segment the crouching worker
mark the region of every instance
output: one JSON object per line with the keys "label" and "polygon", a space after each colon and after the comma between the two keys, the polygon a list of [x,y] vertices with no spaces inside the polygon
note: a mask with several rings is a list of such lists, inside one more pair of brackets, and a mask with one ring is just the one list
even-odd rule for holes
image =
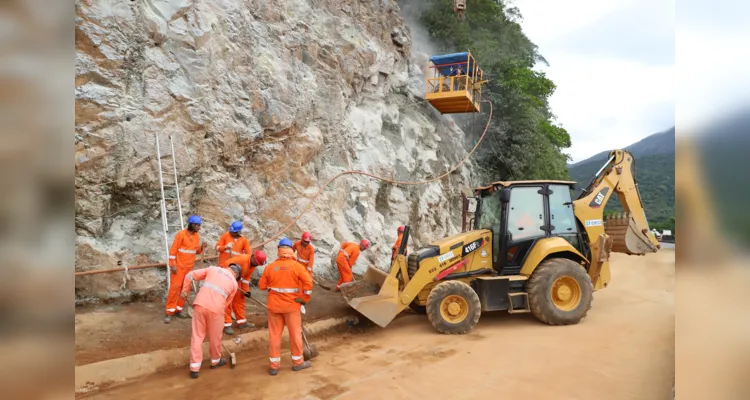
{"label": "crouching worker", "polygon": [[300,308],[309,301],[313,286],[312,278],[303,265],[296,260],[290,239],[283,238],[278,245],[278,258],[264,269],[258,285],[259,289],[268,291],[268,298],[267,302],[270,356],[270,363],[269,372],[271,376],[277,375],[280,365],[280,358],[282,335],[285,325],[288,329],[292,363],[292,370],[297,371],[311,367],[311,361],[303,361],[303,345]]}
{"label": "crouching worker", "polygon": [[194,280],[205,280],[192,304],[193,310],[190,365],[190,378],[197,379],[203,356],[202,345],[207,334],[209,341],[209,352],[211,360],[211,369],[217,368],[227,364],[227,360],[221,357],[221,343],[225,309],[232,301],[238,289],[238,281],[241,276],[241,268],[236,265],[230,265],[229,269],[215,266],[189,272],[184,279],[181,296],[185,300]]}

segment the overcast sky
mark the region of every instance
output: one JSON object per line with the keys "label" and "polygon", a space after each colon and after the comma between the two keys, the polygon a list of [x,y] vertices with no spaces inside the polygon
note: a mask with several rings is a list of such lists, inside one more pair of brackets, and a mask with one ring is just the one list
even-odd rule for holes
{"label": "overcast sky", "polygon": [[530,39],[539,46],[539,50],[551,66],[539,66],[558,87],[550,102],[560,124],[570,133],[573,145],[568,151],[574,162],[580,161],[598,152],[626,146],[654,133],[668,129],[675,124],[676,73],[675,68],[675,0],[515,0],[514,4],[519,8],[523,16],[522,27]]}

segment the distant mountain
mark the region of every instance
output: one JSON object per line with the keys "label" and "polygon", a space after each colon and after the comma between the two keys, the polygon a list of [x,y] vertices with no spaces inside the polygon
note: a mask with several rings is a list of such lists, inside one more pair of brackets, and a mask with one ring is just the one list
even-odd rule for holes
{"label": "distant mountain", "polygon": [[[668,223],[675,214],[674,210],[675,198],[674,192],[675,128],[651,135],[638,142],[625,147],[633,154],[636,160],[636,178],[650,225],[660,225]],[[608,151],[595,155],[585,160],[568,166],[570,176],[579,183],[576,186],[577,193],[586,185],[607,159]],[[605,212],[620,212],[622,208],[617,197],[613,196],[608,203]]]}
{"label": "distant mountain", "polygon": [[[662,132],[653,134],[637,142],[626,147],[625,149],[631,152],[637,158],[653,155],[670,154],[675,155],[675,126],[670,129]],[[602,152],[582,161],[568,165],[569,168],[595,161],[603,164],[606,160],[609,150]]]}

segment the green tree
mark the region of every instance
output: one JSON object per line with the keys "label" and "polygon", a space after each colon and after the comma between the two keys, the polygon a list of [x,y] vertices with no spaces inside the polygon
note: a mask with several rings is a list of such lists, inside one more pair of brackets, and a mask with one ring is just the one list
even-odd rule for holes
{"label": "green tree", "polygon": [[[572,145],[568,132],[556,122],[548,101],[556,88],[555,84],[542,72],[533,69],[536,63],[547,63],[536,47],[523,32],[519,23],[521,16],[518,8],[508,7],[503,0],[473,0],[467,4],[467,11],[464,19],[459,21],[453,12],[453,0],[427,0],[428,6],[422,15],[421,20],[430,34],[441,46],[441,51],[447,52],[470,51],[484,71],[488,83],[483,90],[484,98],[493,103],[493,120],[484,143],[476,153],[486,179],[569,179],[566,164],[570,158],[562,152]],[[473,145],[482,132],[472,130],[468,135],[469,145]]]}

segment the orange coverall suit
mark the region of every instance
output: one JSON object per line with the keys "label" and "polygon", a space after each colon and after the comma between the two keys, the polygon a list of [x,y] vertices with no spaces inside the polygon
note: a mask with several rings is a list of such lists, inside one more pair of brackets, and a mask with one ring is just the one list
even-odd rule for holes
{"label": "orange coverall suit", "polygon": [[245,254],[249,254],[251,250],[249,242],[243,235],[236,238],[232,237],[231,232],[225,232],[220,238],[216,245],[216,249],[219,255],[218,266],[223,267],[229,267],[227,262],[230,258]]}
{"label": "orange coverall suit", "polygon": [[343,242],[336,259],[336,263],[340,274],[340,278],[336,286],[337,291],[339,289],[341,284],[353,281],[352,269],[360,253],[360,248],[359,244],[351,242]]}
{"label": "orange coverall suit", "polygon": [[313,271],[314,257],[315,247],[309,242],[306,247],[302,248],[302,240],[298,240],[298,241],[294,243],[293,248],[297,255],[297,261],[301,263],[307,270],[312,277]]}
{"label": "orange coverall suit", "polygon": [[[242,273],[240,280],[239,289],[249,293],[250,287],[249,285],[252,274],[256,267],[251,266],[251,254],[244,254],[235,257],[229,258],[226,263],[226,268],[232,264],[236,264],[240,266]],[[234,312],[237,324],[240,325],[246,323],[245,310],[246,305],[244,295],[240,292],[226,308],[224,316],[224,326],[227,327],[232,326],[231,314]]]}
{"label": "orange coverall suit", "polygon": [[[403,238],[403,233],[399,233],[397,239],[395,243],[392,247],[392,261],[395,260],[402,242]],[[404,255],[408,254],[406,250]]]}
{"label": "orange coverall suit", "polygon": [[203,357],[202,344],[207,334],[209,341],[209,351],[212,366],[218,364],[221,358],[222,320],[222,314],[237,292],[238,284],[232,272],[227,268],[212,266],[207,268],[191,271],[185,276],[182,293],[187,294],[191,288],[193,280],[205,280],[193,303],[193,310],[190,363],[190,371],[199,371]]}
{"label": "orange coverall suit", "polygon": [[172,315],[176,312],[182,312],[185,301],[180,296],[184,279],[187,273],[193,270],[197,254],[202,254],[202,249],[200,242],[200,236],[198,232],[191,232],[185,229],[178,232],[175,237],[174,241],[170,250],[169,263],[170,267],[175,266],[177,270],[175,274],[170,271],[170,288],[168,294],[166,305],[166,315]]}
{"label": "orange coverall suit", "polygon": [[282,336],[284,325],[288,329],[290,341],[292,364],[299,365],[303,363],[303,348],[300,303],[294,301],[299,298],[304,302],[308,302],[312,293],[313,284],[312,279],[303,265],[296,261],[293,250],[289,248],[280,248],[277,260],[267,266],[264,270],[259,282],[259,289],[268,291],[268,298],[267,302],[268,312],[269,348],[270,369],[279,370],[281,358],[280,357]]}

